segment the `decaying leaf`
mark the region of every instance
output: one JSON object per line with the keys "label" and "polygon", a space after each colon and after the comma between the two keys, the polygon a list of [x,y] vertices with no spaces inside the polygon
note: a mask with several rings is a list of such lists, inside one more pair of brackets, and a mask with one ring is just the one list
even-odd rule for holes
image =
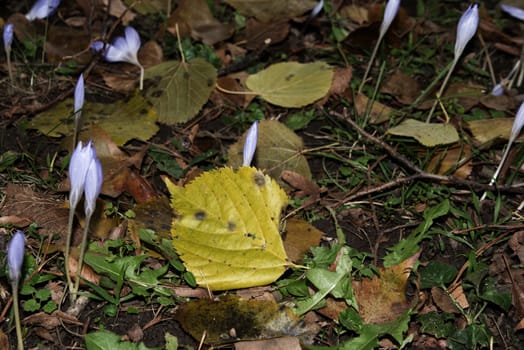
{"label": "decaying leaf", "polygon": [[289,308],[281,306],[273,301],[249,299],[243,299],[233,295],[229,295],[217,301],[213,300],[197,300],[181,305],[177,311],[175,317],[186,331],[196,339],[200,339],[205,332],[206,336],[203,342],[215,345],[231,343],[240,340],[264,339],[287,335],[298,336],[305,332],[300,319]]}
{"label": "decaying leaf", "polygon": [[277,20],[290,19],[304,14],[314,8],[317,2],[313,0],[289,0],[285,1],[279,0],[226,0],[224,1],[233,7],[246,17],[254,17],[263,22],[272,22]]}
{"label": "decaying leaf", "polygon": [[[307,160],[302,153],[304,148],[302,139],[283,124],[275,120],[264,120],[259,123],[258,130],[258,140],[254,163],[258,168],[263,170],[280,183],[281,185],[286,186],[281,180],[281,175],[283,171],[290,170],[301,175],[310,180],[312,177],[310,168]],[[242,163],[242,152],[247,132],[236,143],[231,146],[228,153],[229,165],[234,168],[239,167]]]}
{"label": "decaying leaf", "polygon": [[146,97],[154,106],[158,114],[158,121],[170,125],[187,121],[195,115],[207,101],[211,93],[214,88],[217,76],[217,71],[213,66],[204,60],[198,58],[188,62],[168,61],[150,68],[146,69],[145,74]]}
{"label": "decaying leaf", "polygon": [[457,177],[465,179],[470,175],[473,168],[473,165],[471,159],[471,146],[468,144],[460,144],[457,146],[435,152],[435,154],[428,164],[427,169],[430,172],[438,174],[446,174],[450,173]]}
{"label": "decaying leaf", "polygon": [[166,178],[166,184],[171,195],[171,205],[176,214],[171,227],[174,246],[189,271],[193,273],[199,285],[214,290],[223,290],[249,287],[268,284],[276,280],[290,264],[287,258],[279,232],[279,227],[281,210],[287,203],[287,196],[274,180],[253,167],[241,167],[236,173],[230,168],[223,168],[205,173],[184,187],[178,187]]}
{"label": "decaying leaf", "polygon": [[397,265],[387,268],[381,268],[379,272],[380,276],[376,276],[372,279],[364,279],[360,281],[352,281],[354,291],[359,307],[359,313],[365,323],[370,324],[385,323],[393,321],[407,310],[414,305],[415,299],[409,300],[406,297],[406,289],[409,276],[413,266],[421,253],[417,254]]}
{"label": "decaying leaf", "polygon": [[[92,103],[85,103],[83,110],[82,118],[83,122],[81,131],[85,131],[89,129],[94,125],[104,130],[117,145],[122,145],[132,139],[138,139],[146,141],[158,131],[158,127],[155,123],[157,117],[155,111],[140,94],[136,94],[129,100],[118,101],[112,104]],[[74,129],[73,124],[73,99],[67,99],[60,103],[34,117],[29,123],[29,127],[38,130],[47,136],[54,137],[60,137],[66,135],[72,135]]]}
{"label": "decaying leaf", "polygon": [[168,25],[167,29],[172,35],[177,35],[175,27],[177,25],[181,28],[187,28],[192,38],[203,42],[208,45],[213,45],[230,37],[233,33],[234,28],[228,25],[222,23],[214,18],[210,10],[206,1],[202,0],[180,0],[176,9],[171,15],[168,21]]}
{"label": "decaying leaf", "polygon": [[318,61],[310,63],[303,64],[296,62],[286,62],[274,64],[254,75],[249,76],[246,82],[247,87],[253,92],[269,102],[282,107],[302,107],[312,103],[326,95],[330,89],[334,73],[332,68],[324,62]]}
{"label": "decaying leaf", "polygon": [[423,145],[427,147],[433,147],[439,145],[444,145],[454,143],[459,140],[459,136],[455,128],[451,124],[435,123],[427,123],[412,119],[405,119],[402,123],[388,130],[387,133],[393,135],[410,137],[414,138]]}
{"label": "decaying leaf", "polygon": [[291,218],[286,221],[286,228],[284,242],[284,246],[289,259],[294,262],[298,262],[303,259],[305,254],[309,251],[311,247],[317,247],[321,239],[324,235],[324,233],[316,228],[308,222],[304,220],[296,218]]}
{"label": "decaying leaf", "polygon": [[[394,114],[394,110],[387,106],[377,101],[373,101],[373,103],[369,112],[369,119],[370,123],[375,124],[379,124],[384,122],[388,120]],[[357,112],[360,116],[364,116],[368,113],[367,109],[370,102],[369,98],[363,94],[357,94],[355,101],[355,105]]]}
{"label": "decaying leaf", "polygon": [[[509,139],[510,133],[514,122],[514,118],[498,118],[494,119],[488,119],[472,121],[468,122],[466,126],[471,132],[474,138],[478,143],[483,144],[497,140],[495,139],[507,140]],[[519,136],[515,142],[520,142],[524,141],[524,135]]]}

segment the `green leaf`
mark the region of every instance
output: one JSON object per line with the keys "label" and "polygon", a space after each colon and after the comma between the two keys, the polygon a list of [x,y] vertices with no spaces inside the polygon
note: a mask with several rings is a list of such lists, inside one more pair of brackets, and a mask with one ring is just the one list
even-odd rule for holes
{"label": "green leaf", "polygon": [[23,303],[23,307],[24,311],[29,312],[34,312],[40,310],[40,303],[34,299],[29,299]]}
{"label": "green leaf", "polygon": [[420,271],[420,288],[423,289],[430,288],[436,286],[442,287],[453,280],[459,271],[452,265],[439,262],[435,261],[431,261],[425,268]]}
{"label": "green leaf", "polygon": [[98,332],[89,333],[85,335],[85,342],[87,350],[159,350],[162,348],[149,348],[144,345],[143,342],[137,344],[130,342],[121,342],[120,340],[121,336],[107,331],[96,331]]}
{"label": "green leaf", "polygon": [[[116,282],[121,281],[126,276],[135,276],[133,271],[138,269],[140,265],[147,257],[147,255],[123,257],[110,257],[87,253],[85,256],[85,262],[97,272],[97,273],[106,275]],[[122,275],[122,271],[124,271],[125,276]]]}
{"label": "green leaf", "polygon": [[279,231],[280,217],[283,206],[287,204],[287,196],[274,180],[253,167],[241,167],[236,173],[229,167],[205,173],[184,187],[179,187],[167,180],[166,184],[171,195],[171,205],[176,214],[172,226],[173,244],[187,268],[194,276],[199,285],[215,290],[223,290],[263,285],[275,281],[285,270],[289,264]]}
{"label": "green leaf", "polygon": [[254,75],[249,76],[246,81],[246,86],[252,91],[270,103],[283,107],[293,107],[298,108],[312,103],[326,95],[329,91],[334,73],[332,68],[328,64],[318,61],[310,63],[303,64],[296,62],[286,62],[274,64],[262,71]]}
{"label": "green leaf", "polygon": [[455,316],[451,314],[444,313],[440,314],[436,312],[430,312],[418,316],[417,320],[421,325],[421,332],[433,335],[439,338],[445,338],[450,336],[454,332],[455,328],[452,322],[453,322]]}
{"label": "green leaf", "polygon": [[199,57],[188,62],[168,61],[146,69],[145,74],[146,97],[154,106],[158,114],[158,121],[162,123],[171,125],[184,122],[195,116],[205,103],[208,101],[209,97],[215,86],[217,75],[217,70],[210,64]]}
{"label": "green leaf", "polygon": [[414,138],[423,145],[427,147],[433,147],[439,145],[451,144],[459,141],[459,136],[455,128],[451,124],[431,123],[422,122],[414,119],[405,119],[402,123],[388,130],[387,133],[393,135],[410,137]]}
{"label": "green leaf", "polygon": [[50,300],[42,307],[42,309],[44,312],[49,314],[58,309],[58,305],[54,301]]}
{"label": "green leaf", "polygon": [[41,288],[43,289],[39,289],[35,294],[35,297],[41,301],[44,301],[48,300],[51,296],[51,290],[46,288]]}

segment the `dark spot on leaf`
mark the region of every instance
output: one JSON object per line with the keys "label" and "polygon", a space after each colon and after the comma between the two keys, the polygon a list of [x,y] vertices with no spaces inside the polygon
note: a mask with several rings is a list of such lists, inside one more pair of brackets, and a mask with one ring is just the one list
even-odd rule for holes
{"label": "dark spot on leaf", "polygon": [[173,235],[173,239],[179,239],[179,235],[175,235],[174,237]]}
{"label": "dark spot on leaf", "polygon": [[236,224],[233,222],[229,221],[228,224],[228,231],[234,231],[236,228]]}
{"label": "dark spot on leaf", "polygon": [[202,210],[195,212],[194,217],[195,219],[199,221],[203,221],[206,217],[206,212]]}
{"label": "dark spot on leaf", "polygon": [[207,86],[209,87],[213,86],[213,80],[212,79],[208,79],[207,82]]}
{"label": "dark spot on leaf", "polygon": [[189,80],[190,76],[191,75],[187,72],[184,72],[183,77],[183,79],[188,80]]}
{"label": "dark spot on leaf", "polygon": [[285,79],[287,81],[291,80],[294,76],[294,74],[290,74],[286,76]]}
{"label": "dark spot on leaf", "polygon": [[139,113],[141,115],[146,115],[148,112],[148,110],[144,108],[140,110]]}
{"label": "dark spot on leaf", "polygon": [[156,98],[160,98],[158,97],[162,96],[163,92],[162,90],[155,90],[157,91],[153,91],[153,94],[152,92],[151,97]]}
{"label": "dark spot on leaf", "polygon": [[243,235],[247,238],[256,239],[256,235],[252,233],[248,233],[250,232],[246,233]]}
{"label": "dark spot on leaf", "polygon": [[260,172],[256,172],[254,175],[254,181],[256,185],[260,187],[265,185],[266,180],[265,179],[264,175]]}

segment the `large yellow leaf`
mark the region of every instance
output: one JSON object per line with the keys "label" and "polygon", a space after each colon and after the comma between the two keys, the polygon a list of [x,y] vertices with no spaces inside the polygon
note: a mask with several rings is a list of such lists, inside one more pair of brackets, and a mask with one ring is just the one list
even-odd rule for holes
{"label": "large yellow leaf", "polygon": [[[82,131],[90,130],[92,125],[96,125],[105,131],[117,145],[122,145],[134,138],[146,141],[158,131],[158,127],[156,124],[157,115],[155,111],[141,95],[137,94],[128,100],[122,100],[112,104],[94,103],[86,102],[82,112]],[[46,136],[57,137],[72,135],[74,129],[73,124],[73,99],[66,99],[66,100],[39,114],[32,119],[29,124],[29,128],[37,129]]]}
{"label": "large yellow leaf", "polygon": [[187,269],[194,274],[198,284],[213,290],[225,290],[269,284],[277,279],[289,264],[279,232],[279,225],[281,210],[287,203],[287,197],[285,193],[274,180],[252,167],[242,167],[236,172],[227,167],[205,173],[184,187],[178,187],[166,179],[166,184],[171,194],[171,205],[175,212],[175,217],[172,224],[173,243]]}
{"label": "large yellow leaf", "polygon": [[248,77],[246,84],[249,89],[269,102],[282,107],[301,107],[312,103],[326,95],[329,91],[333,77],[333,71],[328,64],[319,61],[311,63],[303,64],[296,62],[291,62],[277,63],[254,75]]}
{"label": "large yellow leaf", "polygon": [[188,62],[168,61],[149,68],[145,70],[146,88],[146,97],[153,104],[157,111],[158,115],[158,121],[170,125],[187,121],[195,115],[207,101],[215,85],[217,74],[216,69],[210,64],[199,57]]}

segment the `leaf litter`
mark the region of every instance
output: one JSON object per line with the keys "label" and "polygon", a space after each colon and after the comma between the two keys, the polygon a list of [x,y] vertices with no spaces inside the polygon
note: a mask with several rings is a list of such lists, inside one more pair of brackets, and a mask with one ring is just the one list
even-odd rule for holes
{"label": "leaf litter", "polygon": [[[297,348],[297,324],[317,325],[305,341],[337,348],[411,347],[426,348],[431,344],[463,349],[485,346],[493,334],[498,344],[506,342],[509,329],[522,330],[522,283],[517,267],[522,263],[518,207],[522,191],[510,181],[495,188],[485,185],[500,150],[498,139],[508,138],[516,106],[515,87],[499,99],[481,94],[490,83],[478,43],[469,44],[454,81],[441,98],[442,106],[430,123],[423,123],[425,106],[434,103],[432,88],[422,91],[419,82],[434,78],[430,72],[439,71],[454,34],[449,26],[464,8],[429,2],[414,12],[401,7],[378,57],[385,65],[372,67],[371,81],[362,94],[354,94],[370,45],[377,37],[376,26],[382,19],[383,5],[326,5],[315,19],[308,15],[316,2],[230,1],[231,7],[215,4],[197,12],[184,1],[150,32],[141,20],[166,9],[162,3],[101,5],[88,8],[80,1],[78,13],[64,7],[50,22],[46,40],[43,23],[24,24],[21,13],[10,17],[16,24],[17,63],[18,91],[11,101],[3,99],[2,117],[45,112],[26,124],[62,141],[61,148],[50,138],[30,139],[22,132],[16,148],[9,137],[0,159],[2,174],[8,185],[0,216],[3,236],[14,226],[23,226],[30,236],[23,298],[27,314],[42,304],[50,322],[35,312],[24,326],[60,329],[57,311],[44,292],[50,285],[61,294],[60,215],[49,221],[40,206],[51,212],[67,211],[67,201],[55,189],[67,190],[65,173],[72,112],[65,97],[81,66],[92,60],[87,38],[66,47],[62,43],[85,36],[84,24],[99,32],[108,9],[126,25],[135,24],[151,46],[140,52],[152,56],[144,96],[134,94],[137,70],[124,64],[95,67],[87,81],[96,105],[103,95],[125,93],[90,111],[88,102],[80,140],[94,139],[104,167],[104,195],[86,260],[93,270],[82,288],[92,300],[104,300],[101,319],[120,316],[125,328],[102,331],[109,323],[88,324],[86,348],[177,348],[179,342],[192,344],[179,330],[174,337],[165,331],[152,342],[149,335],[173,310],[182,325],[190,317],[217,317],[224,301],[225,323],[214,329],[207,320],[185,328],[197,339],[209,331],[207,342],[266,348],[279,345],[269,338],[283,335]],[[509,19],[483,7],[483,38],[492,50],[519,55],[513,45],[519,41]],[[239,168],[246,124],[262,119],[254,168]],[[246,287],[259,284],[278,297],[266,303],[226,297],[217,290]],[[262,226],[229,235],[224,254],[218,254],[222,233],[256,220]],[[132,314],[143,314],[142,305],[160,306],[159,313],[150,317],[150,323],[131,325]],[[349,126],[334,114],[341,109],[377,138]],[[258,322],[247,336],[235,322],[247,314]],[[234,241],[254,243],[260,258],[232,248]],[[57,62],[55,75],[36,65],[38,52],[48,63]],[[260,262],[277,252],[278,257],[268,272],[260,273]],[[505,333],[472,314],[513,321],[497,324]],[[49,144],[44,162],[29,145]],[[227,270],[239,260],[242,277],[229,278]],[[180,297],[203,298],[217,294],[221,298],[181,303]],[[208,239],[210,243],[199,258],[187,259]],[[507,171],[518,185],[520,161]],[[480,190],[493,190],[488,200],[479,202],[475,195]],[[39,188],[24,199],[28,178]],[[205,266],[219,271],[218,280],[202,272]],[[36,333],[49,344],[55,342],[49,331]],[[255,194],[270,183],[273,190],[260,198]],[[271,319],[285,316],[289,320],[273,328]],[[173,194],[170,209],[162,176]],[[182,38],[174,38],[174,24],[180,24]],[[178,244],[181,235],[189,238],[187,248]],[[208,196],[206,186],[224,197]],[[275,120],[282,117],[295,132]],[[202,305],[209,305],[208,313],[198,313]],[[240,305],[246,305],[241,313],[230,313]],[[40,205],[52,196],[57,203]],[[275,245],[263,244],[266,234]],[[221,168],[227,160],[233,168]],[[210,218],[216,211],[220,220]],[[511,341],[520,342],[518,333]]]}

